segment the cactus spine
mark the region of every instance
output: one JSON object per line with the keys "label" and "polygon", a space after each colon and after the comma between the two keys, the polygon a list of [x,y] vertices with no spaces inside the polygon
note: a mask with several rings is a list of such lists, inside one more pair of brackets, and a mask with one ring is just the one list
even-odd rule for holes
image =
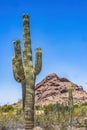
{"label": "cactus spine", "polygon": [[23,58],[21,54],[20,41],[18,40],[14,42],[15,53],[12,59],[12,63],[14,78],[15,78],[17,82],[21,82],[22,86],[22,92],[23,106],[25,121],[25,130],[32,130],[34,126],[34,109],[35,95],[35,91],[34,86],[35,88],[35,83],[36,75],[41,71],[42,63],[42,52],[41,48],[37,48],[36,50],[36,54],[35,67],[33,66],[32,59],[32,51],[31,46],[30,31],[29,20],[29,16],[27,15],[23,15],[23,21],[24,31],[23,35],[24,41]]}

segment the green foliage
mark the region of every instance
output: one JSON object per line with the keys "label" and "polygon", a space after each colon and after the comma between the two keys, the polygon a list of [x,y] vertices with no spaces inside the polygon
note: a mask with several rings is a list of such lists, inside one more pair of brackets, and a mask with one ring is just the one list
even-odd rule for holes
{"label": "green foliage", "polygon": [[78,108],[79,106],[80,105],[76,104],[75,103],[74,108]]}
{"label": "green foliage", "polygon": [[37,105],[35,106],[35,110],[41,110],[43,108],[41,106]]}
{"label": "green foliage", "polygon": [[17,108],[16,113],[16,115],[21,115],[22,113],[22,108]]}
{"label": "green foliage", "polygon": [[[71,125],[76,118],[76,120],[83,119],[85,116],[86,118],[87,112],[87,105],[85,104],[79,104],[73,105],[74,110],[73,112],[72,119],[72,123],[69,121],[71,121],[70,118],[71,118],[70,115],[70,111],[69,113],[67,104],[65,107],[63,104],[55,103],[57,104],[49,104],[48,106],[44,106],[42,107],[38,106],[38,110],[44,110],[44,114],[39,115],[35,115],[35,121],[37,125],[37,123],[42,126],[47,130],[58,130],[60,126],[60,129],[63,130],[67,130],[67,128],[70,124],[71,123]],[[86,128],[87,126],[85,122]],[[55,127],[56,125],[56,129]]]}
{"label": "green foliage", "polygon": [[5,112],[13,111],[15,109],[11,106],[13,105],[5,105],[1,107],[0,110],[0,111]]}
{"label": "green foliage", "polygon": [[[44,107],[39,106],[35,106],[35,109],[39,110],[43,110],[46,112],[40,115],[35,115],[35,124],[40,126],[44,128],[46,129],[44,130],[58,130],[60,127],[60,130],[67,130],[67,128],[69,124],[69,120],[70,116],[67,106],[65,106],[62,104],[57,103],[55,104],[50,104],[47,106],[42,106]],[[9,111],[5,113],[1,111],[1,108],[5,107],[3,106],[1,107],[0,108],[0,129],[2,125],[2,127],[8,126],[7,125],[9,122],[10,120],[13,124],[11,125],[14,125],[14,122],[21,121],[23,122],[24,121],[22,115],[22,108],[14,108],[14,110]],[[80,118],[83,119],[85,118],[87,114],[86,115],[87,111],[87,105],[83,104],[78,104],[80,105],[74,105],[73,119],[79,120]],[[85,119],[85,127],[87,127],[87,119]],[[62,111],[63,112],[64,109],[64,115],[63,115]],[[16,111],[16,113],[13,112]],[[6,104],[5,106],[7,106]]]}
{"label": "green foliage", "polygon": [[50,105],[46,106],[43,107],[44,111],[46,114],[53,111],[54,110],[54,106],[56,105],[53,104],[48,104]]}
{"label": "green foliage", "polygon": [[86,102],[82,104],[80,105],[82,106],[87,106],[87,102]]}
{"label": "green foliage", "polygon": [[[16,129],[14,130],[18,129],[16,128],[16,124],[19,122],[22,122],[23,125],[23,119],[21,115],[17,115],[13,112],[15,111],[10,111],[5,113],[0,111],[0,130],[13,130]],[[13,128],[14,128],[15,129],[13,129]]]}

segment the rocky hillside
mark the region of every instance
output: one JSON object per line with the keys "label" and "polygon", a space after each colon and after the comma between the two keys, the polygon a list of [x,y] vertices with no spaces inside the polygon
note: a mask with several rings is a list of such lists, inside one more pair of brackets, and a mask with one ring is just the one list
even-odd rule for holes
{"label": "rocky hillside", "polygon": [[87,92],[84,91],[82,87],[77,85],[65,78],[61,78],[59,77],[54,73],[49,75],[39,83],[36,85],[35,92],[35,100],[36,104],[43,105],[47,105],[51,103],[55,103],[58,102],[63,103],[61,102],[66,103],[67,103],[68,99],[68,86],[71,84],[72,85],[73,93],[74,104],[83,103],[87,102]]}

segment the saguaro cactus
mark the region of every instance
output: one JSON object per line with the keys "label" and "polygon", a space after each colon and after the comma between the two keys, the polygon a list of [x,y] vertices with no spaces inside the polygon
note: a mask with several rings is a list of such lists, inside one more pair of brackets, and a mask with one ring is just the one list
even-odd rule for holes
{"label": "saguaro cactus", "polygon": [[72,91],[72,87],[73,86],[69,85],[68,90],[68,107],[70,112],[72,113],[73,111],[73,98]]}
{"label": "saguaro cactus", "polygon": [[15,53],[12,59],[13,70],[14,76],[17,82],[21,82],[22,86],[22,91],[23,105],[25,121],[25,130],[32,130],[34,126],[34,106],[35,98],[34,100],[35,96],[35,91],[34,86],[35,88],[35,83],[36,75],[41,71],[42,61],[42,52],[41,48],[37,48],[36,51],[36,55],[35,66],[33,66],[32,59],[32,51],[31,46],[30,31],[29,20],[29,16],[27,15],[23,15],[23,20],[24,32],[23,36],[24,40],[24,42],[23,57],[21,54],[20,41],[18,40],[14,42]]}
{"label": "saguaro cactus", "polygon": [[68,90],[68,106],[70,117],[70,124],[72,124],[72,117],[74,108],[73,104],[73,100],[72,89],[72,85],[70,83]]}

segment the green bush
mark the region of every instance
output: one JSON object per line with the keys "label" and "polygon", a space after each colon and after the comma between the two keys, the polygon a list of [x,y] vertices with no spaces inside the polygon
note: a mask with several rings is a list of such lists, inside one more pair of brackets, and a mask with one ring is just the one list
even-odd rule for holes
{"label": "green bush", "polygon": [[78,108],[79,106],[80,105],[76,104],[75,103],[74,108]]}
{"label": "green bush", "polygon": [[7,112],[12,111],[15,109],[11,106],[13,105],[5,105],[1,107],[1,111],[3,112]]}
{"label": "green bush", "polygon": [[36,107],[35,105],[35,110],[41,110],[42,109],[41,106],[37,105]]}
{"label": "green bush", "polygon": [[16,115],[21,115],[22,113],[22,108],[18,108],[16,112]]}
{"label": "green bush", "polygon": [[80,105],[82,106],[87,106],[87,102],[86,102],[82,104]]}

